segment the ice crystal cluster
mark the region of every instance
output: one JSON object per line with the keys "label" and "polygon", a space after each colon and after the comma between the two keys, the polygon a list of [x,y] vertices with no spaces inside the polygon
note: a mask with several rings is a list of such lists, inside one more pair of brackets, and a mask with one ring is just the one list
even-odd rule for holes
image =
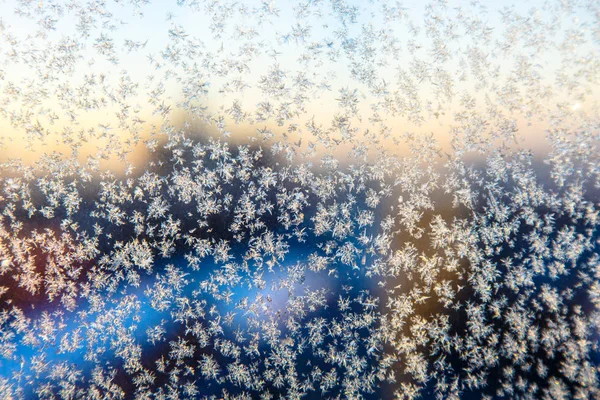
{"label": "ice crystal cluster", "polygon": [[0,399],[514,399],[600,399],[600,96],[600,4],[596,0],[502,1],[289,0],[8,0],[0,3]]}

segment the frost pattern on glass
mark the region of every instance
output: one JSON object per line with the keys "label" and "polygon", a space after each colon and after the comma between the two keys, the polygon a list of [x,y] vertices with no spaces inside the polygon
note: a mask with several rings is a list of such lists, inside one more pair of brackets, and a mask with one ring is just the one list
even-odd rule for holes
{"label": "frost pattern on glass", "polygon": [[0,5],[0,399],[134,399],[467,398],[579,399],[600,398],[600,91],[600,4],[593,0],[504,3],[448,1],[427,2],[323,0],[291,1],[7,0]]}

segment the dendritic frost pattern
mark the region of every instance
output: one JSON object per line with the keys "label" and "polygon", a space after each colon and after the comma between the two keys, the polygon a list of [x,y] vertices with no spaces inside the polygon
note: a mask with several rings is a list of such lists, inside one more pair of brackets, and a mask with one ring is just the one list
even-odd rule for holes
{"label": "dendritic frost pattern", "polygon": [[231,1],[84,0],[44,1],[8,0],[0,8],[0,398],[136,399],[467,398],[579,399],[600,398],[600,218],[600,123],[598,100],[600,77],[600,5],[593,1],[500,4],[435,0],[422,4],[387,0]]}

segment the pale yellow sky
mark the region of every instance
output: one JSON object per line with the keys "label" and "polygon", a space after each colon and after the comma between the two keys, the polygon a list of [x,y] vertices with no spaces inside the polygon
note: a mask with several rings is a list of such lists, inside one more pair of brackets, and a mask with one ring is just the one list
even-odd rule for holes
{"label": "pale yellow sky", "polygon": [[[309,62],[307,69],[299,61],[300,52],[306,44],[332,42],[339,46],[340,39],[334,35],[344,27],[334,14],[307,16],[311,34],[306,41],[291,38],[284,44],[284,35],[301,28],[295,24],[294,8],[286,3],[278,8],[278,17],[266,22],[234,12],[225,23],[223,37],[213,37],[215,27],[210,23],[219,16],[219,10],[194,12],[161,1],[142,8],[143,16],[137,16],[131,7],[112,4],[107,6],[114,18],[114,29],[102,27],[90,30],[90,39],[79,38],[75,29],[76,19],[70,16],[58,21],[54,29],[44,30],[45,37],[27,39],[39,29],[30,19],[14,16],[15,2],[8,1],[0,5],[5,41],[12,37],[21,43],[21,49],[34,49],[34,53],[50,58],[61,55],[57,49],[41,54],[48,43],[56,45],[66,38],[82,39],[81,59],[73,61],[73,74],[56,73],[55,82],[37,82],[36,67],[46,65],[43,57],[35,63],[3,61],[0,88],[3,100],[11,83],[35,100],[36,90],[47,90],[48,98],[33,106],[33,111],[42,113],[16,130],[6,118],[0,118],[0,136],[4,137],[0,161],[16,156],[33,163],[44,152],[71,153],[71,143],[63,141],[62,132],[66,127],[77,134],[83,129],[85,139],[80,150],[81,159],[96,153],[98,148],[112,148],[132,140],[132,126],[146,140],[165,122],[181,128],[191,114],[177,107],[189,82],[168,76],[173,72],[185,77],[191,62],[206,63],[214,62],[199,79],[208,83],[206,95],[200,95],[197,103],[214,116],[223,116],[233,139],[244,141],[259,128],[267,127],[279,136],[295,123],[299,129],[290,135],[290,141],[303,140],[303,146],[314,140],[306,131],[305,124],[313,119],[327,130],[334,116],[341,111],[337,103],[342,88],[358,91],[358,110],[362,120],[353,117],[352,126],[360,128],[359,138],[366,129],[377,132],[378,126],[369,122],[376,99],[367,86],[351,78],[352,60],[343,55],[333,63],[324,55],[321,62]],[[290,96],[300,93],[293,85],[293,77],[302,72],[317,84],[326,83],[331,87],[306,100],[305,111],[280,127],[274,119],[238,125],[227,111],[236,100],[253,120],[258,102],[270,101],[274,107],[293,99],[274,97],[260,90],[260,81],[275,65],[288,73],[284,80]],[[481,91],[476,88],[477,80],[455,81],[453,101],[444,103],[445,114],[434,117],[423,111],[423,124],[416,125],[406,117],[380,114],[390,131],[391,138],[400,138],[407,132],[433,136],[444,151],[450,151],[451,127],[456,124],[455,113],[461,110],[460,99],[463,93],[470,93],[476,101],[475,111],[486,112],[485,94],[497,90],[491,86]],[[410,38],[411,23],[422,21],[424,7],[418,2],[405,2],[405,12],[412,18],[393,22],[394,33],[401,42],[401,60],[387,55],[387,64],[374,67],[382,84],[386,82],[391,92],[401,89],[397,68],[408,70],[413,60],[429,62],[431,54],[422,51],[411,54],[408,44],[412,40],[422,48],[432,44],[422,25],[418,35]],[[541,84],[554,90],[553,96],[543,104],[546,112],[555,112],[557,103],[565,102],[574,114],[591,114],[598,99],[598,84],[588,85],[589,92],[585,99],[576,99],[577,89],[570,95],[561,85],[556,85],[555,74],[566,55],[548,52],[539,58],[533,72],[542,71]],[[544,132],[552,123],[543,116],[523,117],[527,110],[518,110],[507,117],[517,119],[519,136],[523,146],[545,152]],[[89,98],[103,98],[109,103],[98,110],[86,111],[66,100],[61,103],[57,97],[57,87],[67,85],[80,100],[89,95],[81,92],[83,81],[93,75],[97,81],[104,74],[103,83],[96,86]],[[374,5],[356,2],[360,14],[355,25],[349,23],[345,38],[356,38],[370,24],[376,30],[386,26],[379,9],[368,9]],[[257,53],[246,65],[248,69],[221,76],[218,70],[225,64],[246,59],[238,53],[252,44],[264,48],[274,48],[276,52]],[[198,54],[188,59],[184,55],[169,66],[160,53],[182,49],[172,46],[174,34],[198,46]],[[544,10],[542,2],[519,2],[512,10],[535,20],[552,21],[554,9]],[[509,84],[516,61],[493,50],[496,58],[488,60],[498,67],[497,85]],[[493,40],[502,40],[499,12],[508,2],[491,6],[484,18],[495,29]],[[94,47],[99,37],[111,37],[118,64],[113,64]],[[432,84],[415,82],[415,89],[424,109],[428,101],[437,106]],[[46,138],[33,140],[33,147],[28,151],[25,130],[34,123],[51,132]],[[583,29],[592,17],[578,14],[563,21],[562,31]],[[138,94],[122,99],[110,100],[122,86],[121,77],[136,85]],[[236,79],[251,86],[242,92],[222,93],[223,84]],[[4,110],[18,114],[26,111],[27,103],[22,99],[5,105]],[[457,57],[442,66],[452,77],[461,70]],[[382,143],[392,152],[404,155],[406,148],[388,139]],[[596,45],[582,44],[574,54],[598,54]],[[129,129],[120,128],[116,114],[125,108],[130,115],[126,118]],[[453,50],[474,45],[466,38],[456,40]],[[514,81],[514,87],[527,99],[529,87]],[[137,146],[135,158],[144,159],[150,156],[143,146]],[[159,90],[161,85],[165,87],[155,104],[148,103],[152,92]],[[247,12],[266,13],[250,1],[246,7]],[[138,50],[128,51],[126,41],[144,46]],[[75,122],[67,115],[65,107],[74,109],[77,114]],[[247,40],[239,33],[253,31],[257,39]],[[161,103],[170,112],[152,114]],[[448,13],[452,14],[456,4],[450,3]],[[375,54],[379,56],[378,43],[373,43]],[[533,7],[538,7],[538,13],[527,13]],[[108,162],[118,169],[122,163]],[[32,82],[32,89],[25,88],[27,81]],[[50,124],[52,112],[58,119]],[[500,45],[493,41],[488,45],[494,48]],[[158,69],[152,58],[163,65]],[[337,153],[343,155],[345,148],[340,148]]]}

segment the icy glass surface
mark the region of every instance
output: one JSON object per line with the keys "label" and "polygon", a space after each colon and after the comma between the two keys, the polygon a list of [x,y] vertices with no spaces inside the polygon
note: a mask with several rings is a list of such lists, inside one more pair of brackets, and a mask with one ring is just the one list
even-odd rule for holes
{"label": "icy glass surface", "polygon": [[591,399],[600,399],[600,94],[600,4],[597,0],[501,1],[289,0],[8,0],[0,2],[0,398],[5,399]]}

